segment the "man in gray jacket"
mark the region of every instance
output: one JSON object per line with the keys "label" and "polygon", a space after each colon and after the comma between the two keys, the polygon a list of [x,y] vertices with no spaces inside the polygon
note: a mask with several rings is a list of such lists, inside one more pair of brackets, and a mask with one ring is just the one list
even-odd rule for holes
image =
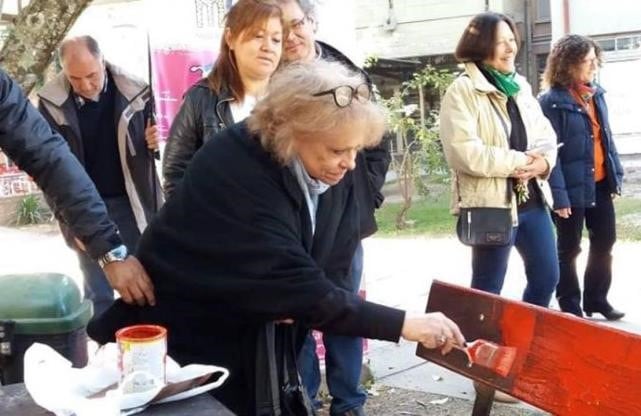
{"label": "man in gray jacket", "polygon": [[[39,109],[51,126],[65,138],[74,154],[83,165],[105,203],[110,216],[117,224],[125,244],[109,258],[96,262],[82,250],[77,250],[84,277],[85,297],[93,301],[96,318],[114,302],[113,290],[106,280],[102,270],[109,261],[116,261],[135,249],[140,235],[162,203],[159,181],[156,174],[154,154],[158,146],[158,132],[155,126],[151,126],[153,103],[150,89],[146,84],[105,61],[96,41],[88,35],[64,40],[60,48],[60,58],[63,71],[39,91]],[[72,247],[81,249],[63,224],[62,230]]]}
{"label": "man in gray jacket", "polygon": [[[32,177],[46,196],[50,206],[59,222],[65,225],[93,259],[109,259],[111,253],[123,244],[115,224],[109,219],[105,207],[89,177],[70,151],[62,137],[55,133],[25,97],[17,83],[0,70],[0,147],[18,166]],[[155,303],[153,286],[145,271],[135,257],[127,256],[119,261],[107,262],[104,268],[105,274],[111,286],[119,292],[125,302],[130,303],[135,302],[141,305]]]}

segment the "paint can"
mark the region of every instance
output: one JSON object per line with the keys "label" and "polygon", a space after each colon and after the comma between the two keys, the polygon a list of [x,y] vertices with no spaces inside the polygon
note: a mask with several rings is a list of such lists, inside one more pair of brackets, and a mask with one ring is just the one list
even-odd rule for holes
{"label": "paint can", "polygon": [[118,364],[120,372],[120,383],[126,393],[139,392],[148,390],[166,382],[167,331],[165,327],[154,325],[135,325],[120,329],[116,333],[116,339],[118,346]]}

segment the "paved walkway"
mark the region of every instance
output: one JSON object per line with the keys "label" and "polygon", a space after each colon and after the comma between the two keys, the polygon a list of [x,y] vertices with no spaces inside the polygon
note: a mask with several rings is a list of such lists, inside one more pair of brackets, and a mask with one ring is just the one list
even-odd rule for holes
{"label": "paved walkway", "polygon": [[[431,281],[437,279],[465,286],[469,285],[470,267],[470,251],[453,238],[372,238],[365,241],[365,280],[368,299],[417,312],[424,311]],[[398,344],[370,341],[369,348],[370,366],[378,383],[390,386],[471,399],[475,396],[468,379],[415,357],[415,344],[404,342]],[[0,274],[44,271],[66,273],[80,284],[81,276],[74,253],[66,247],[60,235],[49,228],[36,231],[0,228]],[[638,258],[641,253],[641,243],[620,242],[615,246],[614,259],[614,280],[610,298],[613,305],[627,313],[625,320],[612,325],[618,328],[641,334],[641,308],[637,307],[641,293],[641,280],[638,276]],[[514,254],[510,262],[503,295],[518,300],[524,287],[525,279],[519,255]],[[582,268],[586,258],[582,256],[579,262]]]}

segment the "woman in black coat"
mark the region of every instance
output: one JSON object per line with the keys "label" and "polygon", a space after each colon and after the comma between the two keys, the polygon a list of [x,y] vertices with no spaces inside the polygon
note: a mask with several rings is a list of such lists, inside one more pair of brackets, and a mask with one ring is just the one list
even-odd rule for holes
{"label": "woman in black coat", "polygon": [[[230,369],[230,379],[213,394],[237,414],[263,414],[260,391],[267,383],[269,356],[264,347],[275,339],[277,368],[290,348],[295,356],[305,331],[309,327],[331,333],[397,341],[400,337],[448,352],[454,344],[463,345],[464,339],[456,324],[440,313],[409,316],[403,311],[366,301],[332,283],[346,278],[359,236],[359,220],[352,177],[357,152],[363,147],[377,144],[384,132],[384,115],[380,107],[369,100],[369,91],[361,75],[351,73],[338,63],[319,62],[292,65],[273,78],[266,96],[256,107],[249,119],[220,133],[195,156],[173,198],[169,200],[140,240],[139,257],[155,283],[157,306],[135,309],[118,303],[92,331],[93,336],[104,342],[116,327],[135,321],[154,322],[169,329],[169,354],[183,364],[196,362],[220,365]],[[283,370],[276,375],[282,384]]]}
{"label": "woman in black coat", "polygon": [[616,240],[616,224],[613,197],[621,192],[623,171],[609,125],[607,108],[603,89],[594,81],[601,61],[601,50],[598,44],[590,38],[578,35],[566,35],[557,42],[550,53],[544,75],[544,86],[548,89],[540,98],[541,107],[555,129],[558,139],[564,146],[560,148],[557,163],[552,172],[549,180],[553,193],[560,275],[556,293],[561,310],[582,317],[581,292],[576,267],[576,259],[581,250],[580,246],[584,224],[589,231],[590,247],[584,278],[583,297],[583,310],[589,316],[598,312],[609,320],[620,320],[625,314],[612,307],[607,298],[612,278],[612,248]]}

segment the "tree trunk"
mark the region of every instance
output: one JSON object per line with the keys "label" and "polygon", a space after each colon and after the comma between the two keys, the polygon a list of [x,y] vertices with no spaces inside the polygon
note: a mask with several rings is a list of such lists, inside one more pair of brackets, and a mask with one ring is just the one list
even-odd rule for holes
{"label": "tree trunk", "polygon": [[407,215],[412,205],[412,199],[414,191],[414,177],[413,172],[414,166],[413,155],[411,152],[411,147],[405,142],[403,157],[400,166],[396,170],[398,177],[397,179],[400,193],[403,199],[403,204],[396,217],[396,228],[400,230],[406,228],[408,224]]}
{"label": "tree trunk", "polygon": [[421,127],[422,127],[426,125],[425,120],[425,103],[423,86],[421,84],[418,88],[419,102],[420,117]]}
{"label": "tree trunk", "polygon": [[399,178],[399,184],[402,190],[402,196],[403,200],[401,208],[397,214],[396,219],[396,229],[401,230],[407,228],[408,222],[407,215],[412,205],[412,196],[413,190],[411,184],[412,178],[408,178],[405,174],[403,178]]}
{"label": "tree trunk", "polygon": [[0,63],[5,71],[21,85],[27,95],[37,82],[51,61],[54,51],[83,10],[90,4],[92,0],[32,0],[27,7],[22,10],[11,27],[10,32],[0,52]]}

